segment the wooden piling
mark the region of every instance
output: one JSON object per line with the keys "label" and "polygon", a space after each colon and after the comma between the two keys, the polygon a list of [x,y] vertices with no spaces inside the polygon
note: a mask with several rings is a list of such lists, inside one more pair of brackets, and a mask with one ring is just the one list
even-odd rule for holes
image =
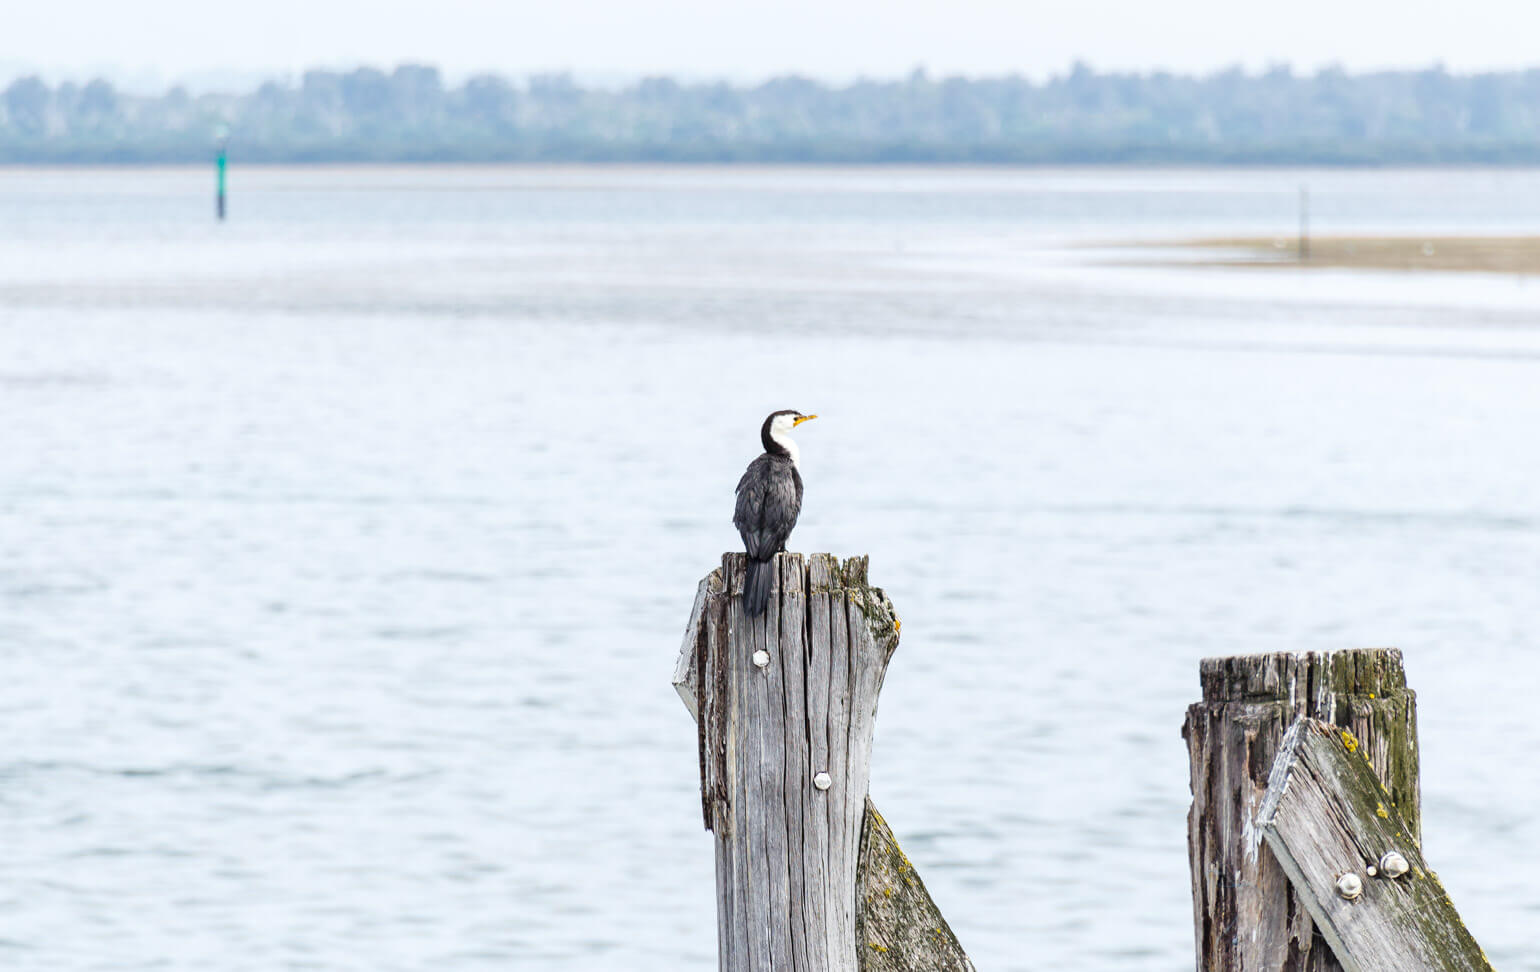
{"label": "wooden piling", "polygon": [[761,618],[748,619],[741,597],[745,573],[743,554],[731,554],[700,583],[673,684],[697,721],[703,816],[715,842],[720,969],[726,972],[972,972],[972,966],[867,795],[875,713],[885,670],[898,641],[898,621],[884,592],[868,583],[865,557],[840,562],[828,554],[778,554],[769,608]]}
{"label": "wooden piling", "polygon": [[1189,750],[1193,803],[1187,819],[1198,970],[1205,972],[1329,972],[1342,969],[1272,851],[1266,846],[1256,820],[1286,730],[1302,715],[1351,731],[1404,821],[1409,842],[1420,846],[1420,806],[1415,695],[1406,685],[1401,653],[1394,649],[1368,649],[1322,653],[1274,654],[1205,659],[1201,664],[1202,701],[1189,707],[1182,733]]}

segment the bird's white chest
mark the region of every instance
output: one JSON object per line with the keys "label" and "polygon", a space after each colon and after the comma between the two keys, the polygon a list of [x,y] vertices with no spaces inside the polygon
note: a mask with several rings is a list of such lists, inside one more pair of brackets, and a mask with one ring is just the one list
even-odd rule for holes
{"label": "bird's white chest", "polygon": [[772,440],[785,449],[794,468],[799,468],[799,450],[795,442],[786,433],[772,429],[771,434]]}

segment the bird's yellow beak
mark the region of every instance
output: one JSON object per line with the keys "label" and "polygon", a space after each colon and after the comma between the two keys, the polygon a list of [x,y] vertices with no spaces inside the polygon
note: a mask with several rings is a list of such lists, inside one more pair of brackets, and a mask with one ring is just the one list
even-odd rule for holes
{"label": "bird's yellow beak", "polygon": [[803,423],[817,418],[818,417],[815,413],[814,415],[803,415],[798,417],[794,420],[793,427],[799,426]]}

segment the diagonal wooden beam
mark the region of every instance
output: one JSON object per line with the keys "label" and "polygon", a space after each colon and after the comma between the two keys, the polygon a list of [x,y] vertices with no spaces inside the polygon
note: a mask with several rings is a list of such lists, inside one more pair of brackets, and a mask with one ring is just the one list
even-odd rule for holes
{"label": "diagonal wooden beam", "polygon": [[1422,857],[1414,831],[1371,766],[1359,739],[1350,731],[1316,719],[1300,718],[1287,730],[1275,759],[1256,825],[1345,972],[1491,972],[1491,966],[1459,916],[1441,883]]}

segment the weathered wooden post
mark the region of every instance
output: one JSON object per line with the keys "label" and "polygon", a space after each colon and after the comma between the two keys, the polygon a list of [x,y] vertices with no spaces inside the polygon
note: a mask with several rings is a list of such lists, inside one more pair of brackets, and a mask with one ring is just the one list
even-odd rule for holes
{"label": "weathered wooden post", "polygon": [[1410,843],[1420,845],[1420,802],[1415,695],[1406,685],[1401,653],[1393,648],[1317,653],[1286,653],[1204,659],[1201,665],[1202,701],[1189,707],[1183,732],[1189,751],[1193,802],[1187,821],[1199,972],[1332,972],[1343,968],[1315,929],[1309,913],[1272,852],[1265,845],[1256,821],[1285,732],[1299,715],[1346,728],[1355,737],[1406,824]]}
{"label": "weathered wooden post", "polygon": [[700,583],[673,684],[697,721],[704,822],[715,838],[720,968],[727,972],[971,972],[973,967],[867,796],[875,711],[887,665],[898,641],[899,624],[885,593],[867,583],[867,560],[780,554],[769,607],[761,618],[749,619],[743,605],[744,557],[733,553]]}

